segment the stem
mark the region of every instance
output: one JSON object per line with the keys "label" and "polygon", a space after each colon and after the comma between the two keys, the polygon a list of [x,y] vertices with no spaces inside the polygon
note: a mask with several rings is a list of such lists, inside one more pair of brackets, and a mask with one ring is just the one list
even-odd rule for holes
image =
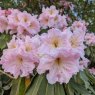
{"label": "stem", "polygon": [[14,79],[14,77],[6,73],[1,70],[0,69],[0,73],[1,73],[7,76],[12,79]]}

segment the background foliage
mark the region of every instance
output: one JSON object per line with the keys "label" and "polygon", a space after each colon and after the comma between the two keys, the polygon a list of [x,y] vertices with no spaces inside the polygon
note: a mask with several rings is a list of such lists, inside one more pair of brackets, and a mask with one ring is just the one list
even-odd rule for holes
{"label": "background foliage", "polygon": [[[0,77],[0,95],[14,95],[13,93],[15,93],[15,95],[19,95],[23,95],[25,90],[28,91],[26,95],[30,95],[29,93],[33,92],[34,93],[33,95],[36,93],[39,95],[43,95],[42,93],[44,88],[44,87],[48,85],[47,91],[48,90],[51,94],[52,95],[56,95],[53,93],[57,93],[54,90],[54,88],[60,89],[61,90],[64,86],[64,92],[61,92],[65,95],[95,95],[95,78],[94,76],[89,74],[89,72],[85,70],[85,75],[84,72],[80,72],[75,78],[70,81],[70,84],[64,85],[61,87],[59,84],[53,85],[54,86],[49,85],[44,77],[44,75],[40,77],[39,76],[35,74],[35,75],[32,79],[34,84],[28,79],[24,79],[12,80],[11,76],[5,76],[5,75],[1,70]],[[65,0],[72,2],[73,5],[74,3],[74,9],[70,9],[70,7],[66,8],[65,9],[64,4],[61,3],[60,5],[59,0],[0,0],[0,7],[4,9],[13,8],[17,8],[23,11],[24,10],[28,11],[28,12],[36,14],[40,14],[43,6],[49,6],[54,5],[59,9],[60,9],[62,13],[67,14],[73,20],[83,19],[84,20],[89,23],[88,30],[90,32],[95,32],[95,0]],[[2,54],[2,49],[6,48],[6,44],[10,39],[11,37],[7,34],[0,34],[0,57]],[[91,59],[92,63],[92,66],[95,62],[95,54],[93,54],[93,51],[95,51],[95,47],[89,47],[87,51],[87,56]],[[38,85],[35,90],[35,85],[38,80],[40,84],[36,84]],[[44,95],[51,95],[48,93],[44,92],[45,94]],[[43,80],[44,84],[43,82],[44,85],[41,84],[42,80]],[[29,86],[31,83],[32,85],[29,89]],[[34,82],[34,77],[37,79]],[[76,89],[75,90],[75,92],[74,92],[72,88]],[[58,95],[62,95],[59,93],[55,94]],[[51,88],[52,90],[54,92],[51,92]],[[79,86],[82,85],[83,85],[83,87]],[[10,89],[11,85],[12,87],[12,88]],[[19,88],[22,87],[23,89]],[[43,89],[40,88],[43,87]],[[12,91],[10,90],[12,89],[13,89]],[[92,92],[91,93],[91,94],[88,93]],[[74,84],[72,83],[75,82]],[[12,85],[13,82],[13,86]],[[86,90],[85,88],[86,86]],[[20,90],[20,94],[19,92]],[[79,80],[76,80],[77,79]],[[82,89],[84,90],[81,90]],[[79,94],[78,93],[79,91]]]}

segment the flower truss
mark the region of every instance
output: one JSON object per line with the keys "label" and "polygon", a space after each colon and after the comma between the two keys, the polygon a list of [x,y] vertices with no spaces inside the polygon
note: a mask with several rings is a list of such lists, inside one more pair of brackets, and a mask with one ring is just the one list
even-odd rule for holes
{"label": "flower truss", "polygon": [[[84,70],[84,69],[88,67],[89,60],[85,57],[85,50],[88,46],[92,45],[91,46],[95,45],[95,37],[94,33],[88,33],[87,26],[86,22],[81,20],[80,21],[76,21],[69,25],[67,18],[67,16],[63,15],[60,14],[59,10],[57,10],[55,6],[51,6],[49,9],[49,7],[45,8],[45,6],[42,10],[42,12],[40,15],[36,15],[28,13],[25,11],[22,12],[17,9],[0,10],[0,32],[3,33],[5,32],[10,34],[13,38],[7,44],[7,48],[3,50],[3,55],[1,56],[0,63],[2,65],[2,69],[6,72],[10,74],[15,78],[22,77],[26,77],[32,75],[36,71],[39,75],[44,74],[46,74],[46,77],[48,81],[48,83],[53,84],[59,82],[60,84],[69,82],[71,78],[79,72]],[[91,71],[91,73],[95,74],[95,69],[93,68],[89,70]],[[47,30],[43,33],[42,30]]]}

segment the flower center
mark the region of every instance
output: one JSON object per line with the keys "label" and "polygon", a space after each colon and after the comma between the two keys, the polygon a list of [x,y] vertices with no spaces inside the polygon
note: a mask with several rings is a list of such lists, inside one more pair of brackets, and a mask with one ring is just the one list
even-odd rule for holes
{"label": "flower center", "polygon": [[58,42],[56,40],[54,43],[54,47],[58,47]]}
{"label": "flower center", "polygon": [[54,21],[58,21],[58,17],[56,16],[54,19]]}
{"label": "flower center", "polygon": [[26,45],[26,51],[29,52],[33,49],[32,48],[30,45]]}
{"label": "flower center", "polygon": [[31,23],[29,27],[32,29],[36,27],[36,24],[35,23]]}
{"label": "flower center", "polygon": [[25,22],[29,21],[28,20],[25,16],[24,21]]}
{"label": "flower center", "polygon": [[52,42],[54,48],[57,48],[59,46],[59,42],[58,39],[54,39]]}
{"label": "flower center", "polygon": [[16,48],[16,44],[12,44],[11,48]]}
{"label": "flower center", "polygon": [[44,22],[47,24],[49,20],[48,18],[45,18]]}
{"label": "flower center", "polygon": [[54,12],[55,11],[51,10],[48,12],[52,15]]}
{"label": "flower center", "polygon": [[19,20],[17,16],[15,18],[16,22],[19,22]]}
{"label": "flower center", "polygon": [[61,58],[56,58],[55,63],[55,64],[60,65],[61,63]]}
{"label": "flower center", "polygon": [[22,64],[23,60],[24,59],[20,56],[17,56],[18,63],[21,64]]}
{"label": "flower center", "polygon": [[76,37],[71,37],[70,43],[71,41],[71,46],[74,48],[78,47],[78,42]]}

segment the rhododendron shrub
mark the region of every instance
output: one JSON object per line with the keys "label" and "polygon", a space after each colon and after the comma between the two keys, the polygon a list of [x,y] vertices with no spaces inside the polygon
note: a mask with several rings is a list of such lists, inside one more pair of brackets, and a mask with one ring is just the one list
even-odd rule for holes
{"label": "rhododendron shrub", "polygon": [[[3,48],[2,54],[0,60],[0,64],[2,68],[1,71],[8,76],[12,78],[16,81],[17,79],[17,84],[15,85],[19,85],[18,91],[16,95],[45,95],[49,95],[49,92],[52,95],[67,95],[67,94],[64,93],[69,93],[68,95],[73,95],[77,95],[76,92],[79,95],[93,95],[90,93],[95,93],[93,86],[91,85],[90,84],[91,79],[95,80],[94,76],[90,75],[92,74],[95,75],[94,70],[95,72],[94,66],[91,70],[90,65],[91,63],[88,56],[87,57],[86,51],[90,46],[94,46],[94,41],[95,37],[94,33],[90,33],[87,29],[87,24],[84,20],[79,20],[75,21],[70,24],[66,15],[62,15],[56,7],[52,5],[53,6],[47,7],[43,7],[41,15],[37,15],[31,14],[25,11],[21,12],[20,10],[16,9],[8,9],[6,15],[6,11],[1,9],[0,12],[0,32],[1,34],[5,33],[10,35],[12,37],[10,41],[6,43],[8,44],[7,45],[4,50]],[[15,94],[12,88],[11,93],[11,95]],[[71,87],[72,91],[68,92]],[[44,89],[46,89],[46,92],[42,91]],[[68,89],[65,92],[64,89]],[[20,94],[20,90],[22,90],[21,94]],[[23,88],[22,87],[21,89],[22,85],[24,85]],[[14,88],[14,85],[11,86]],[[41,89],[41,87],[45,88]],[[83,86],[82,88],[80,87]],[[83,90],[85,91],[80,91]],[[72,93],[74,94],[69,94]]]}

